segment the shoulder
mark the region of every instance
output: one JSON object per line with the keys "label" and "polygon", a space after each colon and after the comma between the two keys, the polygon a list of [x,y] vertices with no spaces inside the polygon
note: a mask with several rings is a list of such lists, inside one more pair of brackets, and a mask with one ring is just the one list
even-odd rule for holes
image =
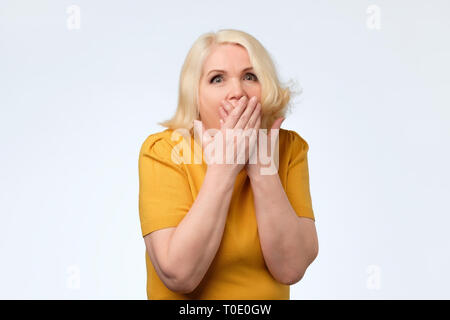
{"label": "shoulder", "polygon": [[279,133],[280,137],[280,141],[284,140],[285,148],[290,151],[290,153],[306,152],[309,150],[309,146],[307,142],[300,134],[293,130],[284,129],[280,128],[280,132]]}
{"label": "shoulder", "polygon": [[173,136],[174,130],[170,129],[165,129],[165,130],[148,135],[146,139],[142,142],[139,155],[140,159],[142,157],[148,156],[161,159],[169,160],[172,155],[172,151],[174,147],[177,143],[176,139],[174,140]]}

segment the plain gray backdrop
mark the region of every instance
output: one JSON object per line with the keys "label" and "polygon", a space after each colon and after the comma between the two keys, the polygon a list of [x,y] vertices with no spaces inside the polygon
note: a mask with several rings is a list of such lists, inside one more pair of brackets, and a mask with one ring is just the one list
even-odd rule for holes
{"label": "plain gray backdrop", "polygon": [[160,1],[31,1],[1,0],[0,5],[0,215],[0,299],[146,299],[145,245],[141,234],[138,209],[138,155],[142,143],[149,134],[164,130],[157,122],[168,118],[175,112],[181,66],[192,43],[203,33],[228,28],[243,30],[257,38],[272,56],[282,81],[295,80],[303,91],[281,127],[298,132],[309,144],[310,183],[319,241],[319,254],[301,281],[291,287],[291,299],[449,299],[450,271],[449,201],[450,75],[450,1],[349,1]]}

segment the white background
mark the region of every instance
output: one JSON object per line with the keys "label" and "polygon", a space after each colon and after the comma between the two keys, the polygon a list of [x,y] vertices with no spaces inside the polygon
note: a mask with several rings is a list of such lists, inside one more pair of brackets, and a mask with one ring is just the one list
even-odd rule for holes
{"label": "white background", "polygon": [[[147,135],[166,129],[155,124],[170,117],[176,109],[179,76],[184,58],[195,39],[205,32],[228,28],[240,29],[253,35],[265,46],[273,58],[282,81],[296,80],[303,90],[282,127],[298,132],[310,145],[309,157],[311,192],[319,240],[319,254],[301,281],[291,287],[291,299],[449,299],[450,269],[449,205],[450,69],[450,1],[217,1],[31,1],[1,0],[0,5],[0,260],[0,299],[146,299],[145,248],[140,229],[138,210],[138,153]],[[80,29],[70,29],[73,13],[66,11],[72,4],[80,9]],[[378,24],[368,24],[374,16],[366,11],[372,4],[380,11]]]}

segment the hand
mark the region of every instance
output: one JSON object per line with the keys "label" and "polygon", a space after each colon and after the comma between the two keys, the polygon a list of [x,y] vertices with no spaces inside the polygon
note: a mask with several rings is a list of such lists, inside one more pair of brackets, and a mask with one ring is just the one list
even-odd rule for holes
{"label": "hand", "polygon": [[[202,148],[203,148],[208,168],[212,168],[226,171],[226,173],[237,175],[242,169],[248,161],[247,151],[251,148],[245,144],[246,131],[249,127],[253,127],[260,109],[256,103],[256,99],[247,101],[247,97],[243,96],[239,101],[236,106],[226,119],[221,121],[220,128],[214,136],[208,133],[203,123],[201,121],[201,127],[203,131]],[[231,152],[234,149],[234,159],[230,159],[232,163],[226,163],[226,154]],[[231,130],[231,135],[227,137],[227,130]],[[237,142],[233,141],[235,136],[237,137]],[[222,146],[222,150],[218,149]]]}
{"label": "hand", "polygon": [[[271,149],[273,139],[278,139],[279,132],[282,122],[286,119],[282,117],[275,120],[268,134],[262,130],[259,130],[261,121],[262,115],[260,111],[257,118],[257,127],[256,131],[257,135],[256,143],[251,150],[257,154],[253,155],[256,162],[252,164],[250,160],[246,163],[245,168],[250,179],[258,177],[262,174],[273,174],[279,171],[273,162],[265,165],[261,163],[260,154],[259,150],[260,146],[259,140],[264,138],[260,135],[265,134],[264,141],[266,141],[269,148],[269,152],[268,156],[270,160],[274,161],[273,157],[273,152]],[[235,107],[228,103],[224,105],[224,110],[220,112],[221,117],[221,121],[227,118],[230,113]],[[252,159],[251,156],[251,152],[249,158]]]}
{"label": "hand", "polygon": [[[257,148],[258,132],[260,128],[261,122],[261,104],[257,101],[257,97],[255,96],[250,99],[249,103],[256,106],[249,120],[244,128],[244,133],[245,137],[249,136],[249,144],[245,151],[245,163],[243,166],[249,175],[249,169],[248,165],[252,157],[257,157]],[[222,124],[227,122],[229,116],[232,115],[236,107],[227,101],[223,100],[219,110],[220,118],[221,116],[220,123]],[[247,157],[247,149],[249,153]],[[253,169],[256,170],[256,168]]]}

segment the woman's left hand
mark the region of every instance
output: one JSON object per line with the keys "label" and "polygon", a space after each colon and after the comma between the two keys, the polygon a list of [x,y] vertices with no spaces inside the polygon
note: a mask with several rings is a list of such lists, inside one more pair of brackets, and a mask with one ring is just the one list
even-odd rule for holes
{"label": "woman's left hand", "polygon": [[[267,135],[267,130],[259,130],[256,133],[257,140],[253,143],[257,144],[252,148],[250,145],[250,149],[257,154],[253,156],[256,160],[256,163],[250,163],[250,155],[248,161],[244,167],[250,179],[252,179],[260,176],[262,171],[261,169],[269,167],[273,164],[270,163],[265,165],[261,163],[259,156],[259,143],[260,139],[264,139],[267,143],[270,149],[272,139],[277,139],[280,127],[285,118],[282,117],[275,120],[268,134]],[[222,121],[224,122],[233,109],[235,107],[225,100],[220,109],[219,113]],[[272,150],[269,150],[268,158],[269,156],[272,162],[273,161],[272,154]],[[261,112],[258,117],[258,125],[261,121]],[[265,137],[261,137],[264,133]]]}

